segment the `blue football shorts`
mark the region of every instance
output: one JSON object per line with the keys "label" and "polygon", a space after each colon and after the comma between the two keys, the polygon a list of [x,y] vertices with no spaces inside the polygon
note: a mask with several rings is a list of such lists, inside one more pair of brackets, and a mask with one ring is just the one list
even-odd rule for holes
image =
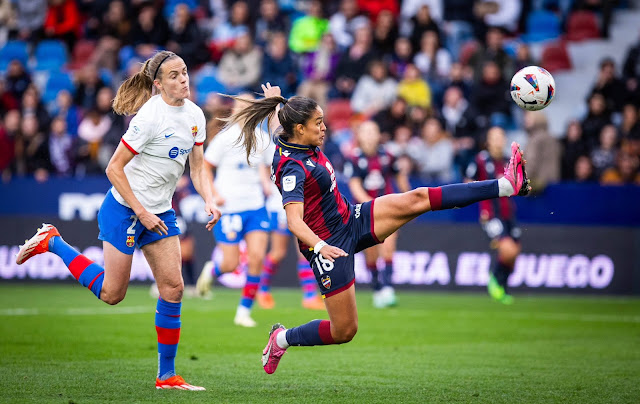
{"label": "blue football shorts", "polygon": [[254,231],[261,231],[268,232],[270,229],[270,223],[268,213],[264,207],[257,210],[226,214],[222,214],[220,220],[216,225],[213,232],[216,241],[220,243],[235,244],[239,243],[247,233]]}

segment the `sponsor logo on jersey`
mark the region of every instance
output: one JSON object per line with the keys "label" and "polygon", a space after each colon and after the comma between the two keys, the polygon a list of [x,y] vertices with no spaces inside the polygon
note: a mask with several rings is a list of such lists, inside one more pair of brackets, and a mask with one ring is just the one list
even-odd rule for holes
{"label": "sponsor logo on jersey", "polygon": [[296,183],[296,177],[293,175],[289,176],[287,176],[283,177],[283,190],[287,192],[288,192],[292,191],[295,187]]}
{"label": "sponsor logo on jersey", "polygon": [[135,243],[134,236],[127,236],[126,242],[126,246],[131,248],[132,247],[134,246],[134,241]]}
{"label": "sponsor logo on jersey", "polygon": [[329,289],[331,288],[331,280],[330,276],[326,275],[321,278],[321,282],[324,288]]}
{"label": "sponsor logo on jersey", "polygon": [[361,210],[362,204],[359,204],[355,205],[355,218],[357,219],[359,218],[361,214]]}
{"label": "sponsor logo on jersey", "polygon": [[309,167],[315,168],[315,166],[311,160],[309,159],[307,160],[306,161],[306,165],[311,166]]}
{"label": "sponsor logo on jersey", "polygon": [[139,127],[134,125],[133,127],[133,131],[135,134],[139,134],[140,133],[140,129]]}
{"label": "sponsor logo on jersey", "polygon": [[197,136],[198,128],[197,126],[192,126],[191,128],[191,132],[194,138],[195,137]]}
{"label": "sponsor logo on jersey", "polygon": [[169,134],[165,134],[164,137],[167,138],[168,138],[174,135],[176,133],[174,132],[173,132]]}
{"label": "sponsor logo on jersey", "polygon": [[180,153],[180,149],[178,147],[174,147],[170,149],[169,153],[169,157],[173,159],[177,157]]}
{"label": "sponsor logo on jersey", "polygon": [[289,151],[285,151],[281,153],[286,157],[287,157],[291,154],[290,153]]}

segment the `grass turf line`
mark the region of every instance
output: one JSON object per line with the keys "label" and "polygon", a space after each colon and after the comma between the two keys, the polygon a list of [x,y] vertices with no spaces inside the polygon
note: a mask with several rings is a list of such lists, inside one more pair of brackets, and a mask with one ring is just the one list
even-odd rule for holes
{"label": "grass turf line", "polygon": [[539,402],[639,402],[640,393],[640,299],[624,298],[546,296],[517,296],[514,306],[496,305],[484,294],[398,293],[399,307],[383,311],[372,309],[371,296],[366,287],[358,288],[359,330],[353,342],[345,345],[322,347],[291,347],[274,376],[263,373],[260,358],[271,324],[278,321],[290,327],[318,318],[327,318],[326,313],[302,310],[299,290],[275,290],[276,310],[253,310],[258,327],[250,330],[233,326],[233,316],[240,297],[240,290],[215,290],[214,300],[184,299],[181,338],[176,364],[177,370],[188,382],[208,388],[206,392],[160,391],[154,390],[157,356],[154,322],[155,300],[149,297],[147,288],[131,287],[124,302],[113,308],[100,302],[83,288],[73,285],[0,284],[0,402],[19,403],[30,401],[60,403],[150,402],[167,401],[174,403],[223,402],[443,402],[488,403]]}

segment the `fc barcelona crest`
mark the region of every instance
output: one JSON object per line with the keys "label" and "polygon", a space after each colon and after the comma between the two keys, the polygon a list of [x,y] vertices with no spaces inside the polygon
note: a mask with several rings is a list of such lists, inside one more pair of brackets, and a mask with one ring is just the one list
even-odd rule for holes
{"label": "fc barcelona crest", "polygon": [[126,242],[126,246],[129,247],[133,247],[135,242],[134,237],[135,236],[127,236]]}
{"label": "fc barcelona crest", "polygon": [[330,289],[331,287],[331,278],[327,275],[325,275],[325,276],[321,278],[322,285],[327,289]]}
{"label": "fc barcelona crest", "polygon": [[193,126],[192,125],[191,130],[193,137],[196,137],[198,131],[198,127],[197,126]]}

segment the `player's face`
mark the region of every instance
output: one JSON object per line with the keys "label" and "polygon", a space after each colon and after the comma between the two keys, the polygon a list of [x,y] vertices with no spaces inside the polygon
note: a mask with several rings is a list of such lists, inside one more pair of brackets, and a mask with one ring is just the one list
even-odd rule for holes
{"label": "player's face", "polygon": [[323,119],[323,110],[318,106],[308,121],[304,125],[299,125],[301,138],[299,139],[300,144],[314,146],[321,146],[324,141],[326,128]]}
{"label": "player's face", "polygon": [[170,99],[166,101],[181,102],[190,96],[189,81],[189,77],[186,65],[181,58],[174,58],[167,61],[161,65],[162,72],[162,76],[160,81],[156,79],[156,82],[162,94]]}

